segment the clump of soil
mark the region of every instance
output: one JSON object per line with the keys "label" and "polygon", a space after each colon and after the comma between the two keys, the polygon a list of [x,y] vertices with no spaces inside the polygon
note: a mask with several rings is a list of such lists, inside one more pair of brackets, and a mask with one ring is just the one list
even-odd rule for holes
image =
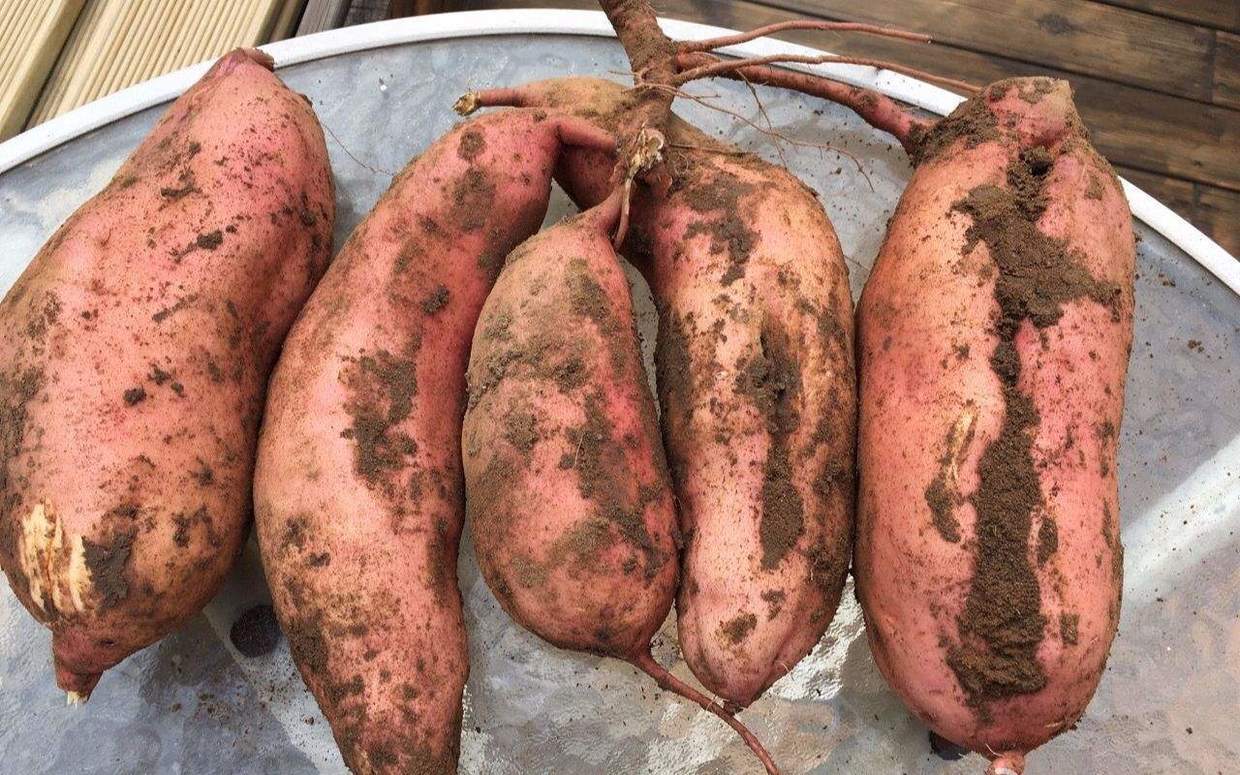
{"label": "clump of soil", "polygon": [[252,658],[272,653],[279,641],[281,634],[275,615],[273,607],[269,605],[258,605],[247,610],[236,620],[230,630],[230,640],[234,646],[243,656]]}
{"label": "clump of soil", "polygon": [[643,517],[652,495],[657,497],[657,493],[640,494],[634,499],[627,491],[632,477],[616,475],[627,468],[620,452],[622,446],[612,437],[610,424],[602,406],[604,399],[601,391],[596,391],[585,398],[585,420],[581,426],[567,430],[567,439],[576,449],[574,465],[578,473],[578,490],[583,498],[595,504],[597,515],[613,525],[624,539],[641,551],[645,559],[645,572],[648,578],[654,577],[660,569],[664,561],[647,530]]}
{"label": "clump of soil", "polygon": [[118,532],[107,541],[98,543],[88,538],[83,538],[84,560],[86,567],[90,573],[91,584],[100,597],[100,607],[105,610],[124,600],[129,593],[129,584],[125,574],[137,532],[137,528],[128,528]]}
{"label": "clump of soil", "polygon": [[748,637],[757,625],[757,616],[752,613],[742,613],[720,626],[720,634],[726,644],[737,646]]}
{"label": "clump of soil", "polygon": [[805,518],[803,501],[792,480],[792,469],[790,461],[790,437],[800,424],[800,416],[797,405],[801,388],[800,364],[791,352],[787,333],[768,321],[759,337],[760,350],[746,362],[739,363],[736,384],[736,394],[747,396],[763,418],[770,441],[765,464],[762,493],[763,511],[759,527],[759,536],[762,549],[761,568],[768,569],[776,567],[792,550],[803,533]]}
{"label": "clump of soil", "polygon": [[912,160],[916,167],[939,157],[959,140],[963,140],[965,148],[973,148],[985,142],[999,138],[997,118],[986,102],[984,95],[978,95],[958,105],[954,111],[927,130],[915,127],[910,137],[913,147]]}

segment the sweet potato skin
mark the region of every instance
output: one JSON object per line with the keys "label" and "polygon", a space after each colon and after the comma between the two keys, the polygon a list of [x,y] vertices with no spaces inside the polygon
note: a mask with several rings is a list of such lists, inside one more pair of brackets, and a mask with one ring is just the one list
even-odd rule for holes
{"label": "sweet potato skin", "polygon": [[557,646],[629,659],[649,653],[650,640],[671,609],[677,582],[677,520],[653,404],[640,355],[629,289],[607,232],[619,208],[615,199],[525,241],[510,257],[480,316],[469,366],[469,405],[463,426],[463,457],[471,534],[482,573],[506,611],[526,627]]}
{"label": "sweet potato skin", "polygon": [[347,765],[358,772],[455,772],[468,656],[455,564],[464,508],[459,446],[467,359],[476,317],[507,252],[539,227],[548,203],[553,162],[569,127],[534,111],[507,111],[458,126],[409,164],[344,246],[291,332],[272,382],[259,450],[255,495],[258,537],[276,608],[297,665],[331,725]]}
{"label": "sweet potato skin", "polygon": [[[978,100],[981,112],[960,111],[960,121],[990,116],[981,124],[932,138],[933,156],[921,162],[900,203],[858,309],[861,400],[859,454],[860,487],[855,571],[870,642],[880,669],[913,712],[940,735],[992,757],[1011,753],[1008,763],[1072,725],[1085,709],[1101,675],[1118,620],[1122,568],[1115,460],[1132,323],[1133,238],[1129,210],[1111,168],[1089,145],[1065,84],[1041,78],[993,84]],[[1024,225],[989,218],[975,203],[984,194],[1028,209]],[[1042,261],[1031,294],[1008,264],[1019,263],[1022,250]],[[1001,595],[1008,619],[1001,628],[987,621]],[[1005,247],[1003,228],[1022,237]]]}
{"label": "sweet potato skin", "polygon": [[0,305],[0,422],[3,434],[0,530],[0,562],[16,595],[33,615],[52,630],[58,683],[66,690],[87,697],[103,670],[173,630],[207,603],[235,559],[248,525],[253,452],[266,381],[280,342],[329,259],[334,211],[333,186],[322,132],[307,100],[287,89],[271,71],[271,59],[254,49],[231,52],[171,107],[103,191],[84,204],[46,244]]}
{"label": "sweet potato skin", "polygon": [[[844,261],[835,233],[813,193],[788,172],[752,156],[738,154],[673,116],[668,125],[667,168],[675,172],[669,190],[643,189],[636,195],[625,253],[646,274],[660,312],[660,332],[656,351],[663,432],[686,542],[677,607],[680,642],[686,661],[701,682],[734,706],[747,706],[813,648],[831,621],[841,593],[851,553],[856,398],[853,361],[852,310]],[[616,83],[576,77],[530,84],[515,90],[530,103],[572,112],[620,132],[633,96]],[[556,177],[579,204],[592,205],[606,195],[609,183],[595,155],[576,151],[562,157]]]}

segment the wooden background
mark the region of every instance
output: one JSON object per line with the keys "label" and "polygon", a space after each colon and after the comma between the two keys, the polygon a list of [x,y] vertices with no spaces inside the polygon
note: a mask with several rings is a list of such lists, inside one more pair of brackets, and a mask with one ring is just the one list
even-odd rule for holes
{"label": "wooden background", "polygon": [[[937,42],[927,46],[855,34],[793,32],[777,36],[838,53],[885,58],[979,84],[1017,75],[1047,75],[1069,79],[1076,89],[1076,101],[1099,149],[1124,176],[1187,218],[1235,256],[1240,256],[1240,0],[652,0],[659,15],[741,29],[797,18],[880,23],[927,33]],[[554,7],[597,10],[596,0],[352,0],[348,22],[366,21],[421,10],[471,10],[495,8]]]}

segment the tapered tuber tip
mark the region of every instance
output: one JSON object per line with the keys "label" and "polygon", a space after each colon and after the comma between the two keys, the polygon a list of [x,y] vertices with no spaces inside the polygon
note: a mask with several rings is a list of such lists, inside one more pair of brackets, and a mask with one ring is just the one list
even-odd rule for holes
{"label": "tapered tuber tip", "polygon": [[89,693],[85,694],[81,694],[75,691],[66,691],[66,705],[69,707],[74,707],[79,706],[85,703],[89,700]]}
{"label": "tapered tuber tip", "polygon": [[1005,752],[995,757],[991,763],[987,770],[987,775],[1023,775],[1025,764],[1024,755],[1020,752]]}
{"label": "tapered tuber tip", "polygon": [[71,705],[76,697],[83,703],[88,699],[102,676],[102,672],[80,669],[84,662],[83,655],[74,653],[73,647],[76,643],[75,633],[54,633],[53,640],[53,661],[57,686],[67,693]]}
{"label": "tapered tuber tip", "polygon": [[465,116],[470,115],[480,107],[477,92],[470,91],[463,95],[455,102],[453,107],[454,111],[460,115]]}

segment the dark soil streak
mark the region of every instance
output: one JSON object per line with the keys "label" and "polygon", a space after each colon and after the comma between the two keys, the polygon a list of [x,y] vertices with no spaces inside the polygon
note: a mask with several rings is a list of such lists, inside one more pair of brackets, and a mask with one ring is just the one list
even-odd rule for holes
{"label": "dark soil streak", "polygon": [[763,569],[774,569],[792,551],[805,528],[804,503],[793,482],[790,458],[790,437],[800,424],[800,416],[797,406],[801,390],[800,365],[791,352],[787,333],[768,320],[764,324],[759,340],[761,350],[746,362],[738,363],[735,393],[748,397],[763,418],[769,440],[762,491],[763,510],[759,527],[759,536],[763,551],[761,563]]}
{"label": "dark soil streak", "polygon": [[[1005,410],[1000,432],[984,449],[978,465],[979,487],[970,499],[977,513],[974,571],[964,609],[958,618],[960,642],[948,644],[948,661],[969,701],[985,720],[988,702],[1039,691],[1046,686],[1047,676],[1037,657],[1038,648],[1045,635],[1047,620],[1041,609],[1039,584],[1028,555],[1033,516],[1043,507],[1038,474],[1032,454],[1032,441],[1041,419],[1032,399],[1018,388],[1022,367],[1014,339],[1026,320],[1040,330],[1058,323],[1064,302],[1087,298],[1109,307],[1117,318],[1119,287],[1097,281],[1080,264],[1064,242],[1047,236],[1036,225],[1046,207],[1044,180],[1054,161],[1044,148],[1027,149],[1008,165],[1006,189],[991,185],[978,186],[952,208],[970,216],[973,222],[966,234],[966,253],[982,241],[998,271],[994,292],[999,314],[994,326],[998,343],[989,362],[1000,382]],[[1043,520],[1039,555],[1053,553],[1050,519]],[[956,112],[983,117],[966,105]]]}
{"label": "dark soil streak", "polygon": [[93,587],[101,597],[100,606],[105,610],[114,606],[126,598],[129,592],[129,583],[124,576],[138,528],[134,527],[116,533],[111,540],[103,543],[97,543],[88,538],[83,538],[84,562],[89,571]]}

